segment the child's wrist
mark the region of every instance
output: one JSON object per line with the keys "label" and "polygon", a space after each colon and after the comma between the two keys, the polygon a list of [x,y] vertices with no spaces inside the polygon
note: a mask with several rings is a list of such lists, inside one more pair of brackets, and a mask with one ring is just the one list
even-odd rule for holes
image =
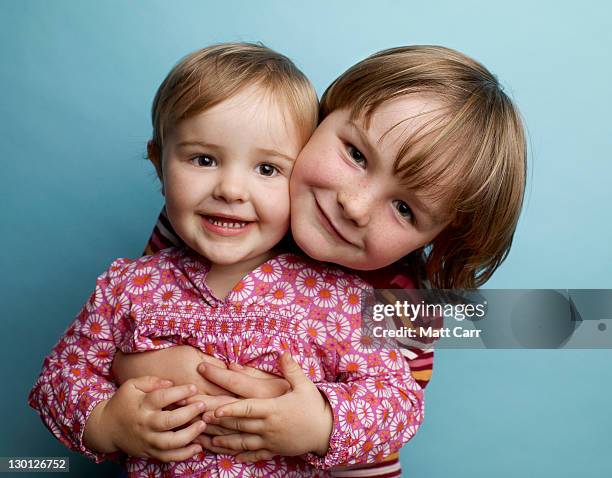
{"label": "child's wrist", "polygon": [[321,434],[318,446],[313,451],[316,455],[322,456],[326,455],[329,449],[329,443],[333,428],[333,413],[330,405],[327,399],[323,393],[321,393],[322,397],[324,401],[324,411],[322,419],[322,424],[320,428]]}
{"label": "child's wrist", "polygon": [[92,411],[86,423],[83,437],[83,441],[85,445],[94,450],[101,453],[112,453],[120,450],[114,443],[111,432],[112,428],[111,422],[112,418],[107,407],[110,400],[106,399],[99,403]]}

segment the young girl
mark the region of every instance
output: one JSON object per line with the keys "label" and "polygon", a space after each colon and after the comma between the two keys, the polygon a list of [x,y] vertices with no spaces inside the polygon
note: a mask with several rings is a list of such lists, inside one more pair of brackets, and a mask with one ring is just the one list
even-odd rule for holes
{"label": "young girl", "polygon": [[[316,125],[316,96],[307,80],[288,59],[261,46],[237,44],[212,47],[196,52],[179,63],[162,83],[153,104],[154,135],[147,150],[162,182],[169,222],[185,246],[167,249],[137,260],[117,259],[99,279],[90,300],[48,357],[29,399],[52,432],[69,446],[99,460],[120,450],[128,454],[127,467],[132,476],[196,474],[238,476],[265,475],[325,476],[315,469],[362,462],[399,449],[415,432],[421,420],[422,395],[398,349],[373,350],[360,346],[361,296],[370,288],[356,276],[274,249],[289,228],[289,176],[295,159]],[[170,410],[166,408],[196,394],[194,385],[175,386],[149,376],[127,381],[115,390],[109,368],[117,350],[132,353],[181,345],[193,345],[226,362],[246,363],[271,372],[284,374],[293,389],[278,400],[274,412],[253,410],[259,417],[243,430],[255,432],[278,425],[265,447],[282,456],[254,465],[238,462],[233,456],[201,452],[200,446],[189,444],[206,428],[203,420],[192,420],[205,410],[201,401]],[[285,351],[295,356],[317,386],[307,379]],[[299,429],[299,440],[291,439]]]}
{"label": "young girl", "polygon": [[[296,241],[311,257],[363,271],[361,276],[379,288],[409,288],[415,285],[442,288],[473,288],[485,283],[509,253],[522,202],[526,170],[525,140],[519,114],[494,77],[482,65],[457,52],[442,47],[414,46],[382,51],[362,61],[340,76],[328,89],[321,100],[320,117],[322,121],[298,157],[291,178],[292,233]],[[179,370],[196,370],[202,353],[164,350],[147,357],[123,356],[116,360],[126,377],[158,372],[180,383]],[[430,376],[432,352],[417,343],[409,350],[402,350],[423,387]],[[234,390],[251,391],[259,384],[247,376],[207,366],[205,376],[227,387],[230,376]],[[162,212],[147,249],[148,254],[178,241]],[[214,443],[228,447],[241,444],[241,436],[215,438]],[[400,472],[387,462],[380,467],[381,476]],[[360,470],[343,470],[340,476],[360,476]],[[164,358],[167,371],[160,372],[158,362]],[[212,399],[206,395],[199,395],[202,400]],[[250,456],[266,456],[257,452]],[[436,111],[428,117],[426,111]]]}

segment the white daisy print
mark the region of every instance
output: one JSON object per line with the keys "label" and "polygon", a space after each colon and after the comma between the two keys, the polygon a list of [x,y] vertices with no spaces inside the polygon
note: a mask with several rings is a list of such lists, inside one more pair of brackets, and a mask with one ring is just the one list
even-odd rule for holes
{"label": "white daisy print", "polygon": [[323,283],[318,274],[313,270],[309,268],[305,268],[299,272],[296,281],[296,286],[299,292],[305,296],[312,297],[316,296],[319,292]]}
{"label": "white daisy print", "polygon": [[343,371],[354,374],[361,373],[367,369],[367,362],[363,356],[356,354],[347,354],[349,355],[342,356],[340,360],[340,366]]}
{"label": "white daisy print", "polygon": [[117,318],[126,314],[129,308],[130,303],[129,299],[126,295],[122,294],[120,295],[111,299],[113,300],[109,300],[113,308],[113,313]]}
{"label": "white daisy print", "polygon": [[121,276],[125,273],[126,267],[126,262],[122,260],[119,260],[112,263],[107,272],[108,272],[108,277],[111,278],[116,278]]}
{"label": "white daisy print", "polygon": [[276,466],[273,461],[261,461],[250,464],[251,472],[253,477],[264,477],[268,478],[274,473]]}
{"label": "white daisy print", "polygon": [[73,386],[72,393],[75,393],[80,396],[81,395],[85,393],[88,393],[91,388],[89,381],[85,379],[79,379],[74,382]]}
{"label": "white daisy print", "polygon": [[116,390],[115,386],[111,383],[107,382],[99,382],[91,387],[90,393],[94,398],[104,400],[110,398],[114,394]]}
{"label": "white daisy print", "polygon": [[198,471],[198,465],[194,463],[179,462],[172,472],[177,476],[185,477],[194,476],[200,476],[201,471]]}
{"label": "white daisy print", "polygon": [[395,371],[403,368],[405,361],[399,350],[395,349],[385,349],[380,351],[381,358],[385,368]]}
{"label": "white daisy print", "polygon": [[127,282],[126,289],[133,294],[138,294],[155,289],[159,281],[159,273],[156,269],[149,267],[145,267],[134,272]]}
{"label": "white daisy print", "polygon": [[49,383],[43,383],[40,387],[39,392],[40,402],[43,404],[48,404],[53,398],[53,389]]}
{"label": "white daisy print", "polygon": [[146,465],[140,472],[140,476],[143,476],[147,478],[159,478],[162,476],[162,472],[161,468],[158,463],[151,463]]}
{"label": "white daisy print", "polygon": [[342,303],[342,307],[345,312],[351,314],[356,314],[361,312],[361,290],[355,287],[349,287],[344,290],[344,299]]}
{"label": "white daisy print", "polygon": [[305,320],[299,323],[298,329],[298,333],[301,337],[314,340],[317,339],[321,339],[325,334],[325,329],[324,325],[321,321],[313,320]]}
{"label": "white daisy print", "polygon": [[363,400],[356,400],[355,403],[354,408],[361,426],[367,428],[373,425],[375,418],[375,414],[370,404]]}
{"label": "white daisy print", "polygon": [[87,353],[87,360],[95,366],[98,370],[107,371],[111,363],[111,359],[114,355],[116,348],[112,342],[95,342],[90,348]]}
{"label": "white daisy print", "polygon": [[242,465],[235,462],[231,456],[225,455],[217,455],[218,475],[221,478],[231,478],[239,476],[242,466]]}
{"label": "white daisy print", "polygon": [[326,324],[328,332],[332,337],[339,341],[344,340],[348,337],[351,331],[351,326],[349,320],[343,315],[333,311],[328,314]]}
{"label": "white daisy print", "polygon": [[70,392],[70,385],[66,382],[62,382],[57,389],[56,396],[59,411],[64,412],[66,411],[66,407],[68,403],[68,399]]}
{"label": "white daisy print", "polygon": [[294,291],[290,283],[285,282],[281,282],[273,286],[268,296],[271,303],[278,305],[286,305],[294,301],[295,295]]}
{"label": "white daisy print", "polygon": [[291,254],[285,254],[277,257],[278,261],[283,268],[291,270],[302,269],[303,267],[303,260],[298,256]]}
{"label": "white daisy print", "polygon": [[379,404],[376,411],[376,418],[378,423],[383,424],[387,424],[391,416],[393,416],[394,411],[392,403],[386,399],[382,399]]}
{"label": "white daisy print", "polygon": [[89,312],[93,312],[101,305],[103,296],[101,289],[98,287],[96,287],[85,306],[85,309]]}
{"label": "white daisy print", "polygon": [[313,301],[318,307],[327,308],[332,308],[336,306],[338,302],[338,300],[334,290],[330,287],[324,284],[319,290],[316,295],[313,296]]}
{"label": "white daisy print", "polygon": [[350,401],[342,402],[338,410],[338,416],[340,421],[350,426],[355,429],[359,428],[360,425],[359,418],[353,406],[354,402]]}
{"label": "white daisy print", "polygon": [[405,413],[401,410],[397,410],[394,415],[391,422],[390,426],[390,430],[391,436],[395,439],[402,438],[405,432],[408,425],[406,419]]}
{"label": "white daisy print", "polygon": [[281,267],[277,264],[273,262],[266,262],[254,271],[253,270],[253,275],[260,280],[267,283],[277,281],[281,277],[282,271]]}
{"label": "white daisy print", "polygon": [[83,326],[84,332],[91,336],[95,340],[102,340],[111,338],[111,332],[107,320],[100,316],[96,314],[92,314],[88,316],[88,317]]}
{"label": "white daisy print", "polygon": [[319,381],[323,379],[323,375],[319,361],[312,357],[308,357],[302,361],[302,368],[311,381],[316,382],[314,381]]}
{"label": "white daisy print", "polygon": [[237,301],[241,301],[245,299],[251,295],[253,291],[254,286],[254,282],[253,278],[249,276],[246,276],[236,284],[232,290],[232,299]]}
{"label": "white daisy print", "polygon": [[80,368],[85,365],[84,352],[79,346],[75,345],[69,345],[62,351],[61,358],[61,362],[68,364],[72,368]]}
{"label": "white daisy print", "polygon": [[180,299],[181,295],[181,291],[176,287],[172,285],[168,284],[162,286],[156,290],[153,299],[158,303],[162,303],[171,304],[176,302]]}

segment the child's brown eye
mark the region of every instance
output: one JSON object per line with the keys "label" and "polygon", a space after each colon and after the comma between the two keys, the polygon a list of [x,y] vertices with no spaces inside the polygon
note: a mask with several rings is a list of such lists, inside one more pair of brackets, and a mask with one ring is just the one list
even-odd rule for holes
{"label": "child's brown eye", "polygon": [[364,155],[354,146],[350,144],[348,146],[348,150],[349,154],[354,161],[359,165],[364,168],[366,164],[366,159]]}
{"label": "child's brown eye", "polygon": [[216,159],[210,156],[206,155],[201,155],[192,159],[192,162],[196,165],[200,167],[213,167],[217,165],[217,163]]}
{"label": "child's brown eye", "polygon": [[404,201],[398,200],[394,200],[393,203],[396,209],[400,215],[404,218],[408,220],[412,220],[413,216],[413,213],[411,209]]}
{"label": "child's brown eye", "polygon": [[258,173],[264,176],[271,177],[275,175],[278,171],[276,167],[272,165],[265,163],[258,166]]}

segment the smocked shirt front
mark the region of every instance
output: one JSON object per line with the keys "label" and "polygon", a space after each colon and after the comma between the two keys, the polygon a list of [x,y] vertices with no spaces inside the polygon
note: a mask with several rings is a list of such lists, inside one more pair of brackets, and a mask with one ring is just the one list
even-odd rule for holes
{"label": "smocked shirt front", "polygon": [[117,350],[128,353],[161,349],[177,345],[191,345],[228,363],[235,362],[280,375],[278,360],[283,351],[289,352],[330,403],[333,413],[333,426],[328,453],[322,457],[312,454],[295,457],[278,457],[253,464],[238,464],[232,456],[203,451],[187,461],[164,463],[150,459],[124,456],[129,476],[291,477],[328,476],[327,469],[333,466],[378,461],[398,449],[413,436],[422,420],[422,391],[411,376],[408,365],[396,348],[373,348],[361,334],[361,299],[370,287],[359,278],[340,269],[328,267],[293,254],[281,254],[264,263],[243,278],[222,301],[214,297],[205,282],[210,265],[188,248],[170,248],[136,260],[118,259],[98,279],[90,299],[45,360],[41,374],[30,394],[29,402],[53,434],[71,449],[82,452],[97,462],[121,455],[96,453],[83,444],[84,425],[96,405],[112,396],[116,389],[111,372],[112,360]]}

